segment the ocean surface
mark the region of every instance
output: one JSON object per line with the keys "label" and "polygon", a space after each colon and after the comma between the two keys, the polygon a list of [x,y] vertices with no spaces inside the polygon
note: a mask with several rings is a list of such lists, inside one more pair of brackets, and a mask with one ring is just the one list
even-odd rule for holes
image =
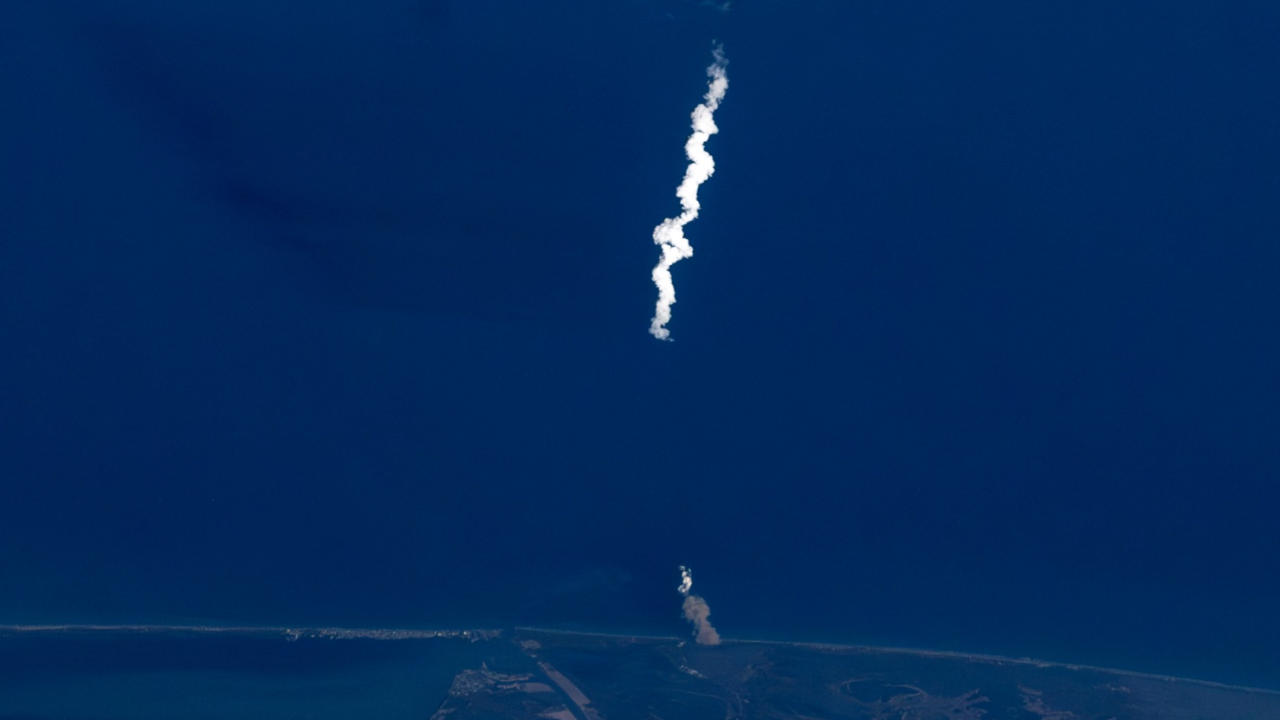
{"label": "ocean surface", "polygon": [[459,667],[479,664],[479,657],[466,639],[352,639],[306,638],[287,640],[277,633],[74,631],[7,634],[0,638],[0,718],[7,720],[34,718],[280,718],[426,718],[437,709]]}
{"label": "ocean surface", "polygon": [[[533,625],[682,634],[677,566],[688,565],[722,635],[868,643],[1040,657],[1280,689],[1280,402],[1277,270],[1280,266],[1280,6],[1273,2],[1025,3],[625,0],[382,0],[374,2],[35,0],[10,4],[0,21],[0,254],[0,624],[71,622],[466,627]],[[730,85],[707,147],[717,163],[688,232],[696,255],[675,266],[674,343],[650,338],[654,225],[676,213],[690,113],[705,91],[713,41],[724,43]],[[378,645],[366,659],[317,671],[376,675]],[[142,647],[120,660],[160,674],[159,651]],[[32,649],[44,658],[91,656],[92,640],[74,650]]]}

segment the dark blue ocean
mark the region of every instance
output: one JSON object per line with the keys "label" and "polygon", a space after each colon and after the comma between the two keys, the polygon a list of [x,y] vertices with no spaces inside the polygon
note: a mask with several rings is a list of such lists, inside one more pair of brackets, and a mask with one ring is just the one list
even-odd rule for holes
{"label": "dark blue ocean", "polygon": [[[1032,656],[1280,688],[1280,488],[1280,294],[1280,4],[1259,2],[1070,3],[733,0],[726,9],[690,0],[384,0],[372,2],[18,0],[0,15],[0,623],[174,622],[456,627],[528,624],[682,634],[676,567],[687,563],[722,635],[846,641]],[[717,163],[688,234],[696,255],[675,266],[674,343],[651,339],[653,225],[675,214],[690,112],[705,90],[713,40],[725,46],[730,86],[707,148]]]}
{"label": "dark blue ocean", "polygon": [[0,716],[7,720],[66,719],[78,718],[146,720],[166,718],[429,718],[447,696],[454,674],[463,666],[481,663],[480,653],[465,640],[284,639],[277,635],[154,632],[68,632],[0,635]]}

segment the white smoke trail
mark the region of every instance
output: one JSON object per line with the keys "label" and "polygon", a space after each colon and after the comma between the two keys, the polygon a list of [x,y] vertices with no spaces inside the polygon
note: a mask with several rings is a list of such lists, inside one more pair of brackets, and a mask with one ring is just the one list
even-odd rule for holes
{"label": "white smoke trail", "polygon": [[710,610],[708,605],[702,597],[691,594],[692,582],[692,572],[687,566],[680,566],[681,582],[677,589],[684,598],[682,609],[684,616],[694,627],[694,634],[695,642],[702,645],[719,645],[721,640],[718,633],[709,621]]}
{"label": "white smoke trail", "polygon": [[657,339],[669,339],[670,333],[665,326],[671,320],[671,307],[676,301],[675,291],[670,269],[675,263],[693,255],[693,248],[683,233],[684,226],[698,217],[700,206],[697,196],[698,189],[714,172],[714,159],[705,149],[705,142],[719,130],[713,120],[713,114],[725,96],[728,86],[726,70],[727,63],[722,47],[718,46],[713,51],[714,63],[706,69],[710,80],[704,99],[692,112],[692,132],[685,145],[686,154],[690,161],[683,180],[675,192],[681,201],[682,211],[680,215],[665,220],[653,230],[653,240],[661,249],[660,259],[651,274],[658,291],[658,297],[649,332]]}
{"label": "white smoke trail", "polygon": [[680,570],[682,578],[681,583],[677,589],[683,596],[687,596],[692,586],[692,574],[690,569],[685,566],[680,566]]}

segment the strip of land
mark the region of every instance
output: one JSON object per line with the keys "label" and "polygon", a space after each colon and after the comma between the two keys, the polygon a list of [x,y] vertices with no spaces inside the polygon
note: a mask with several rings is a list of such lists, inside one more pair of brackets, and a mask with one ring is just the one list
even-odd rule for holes
{"label": "strip of land", "polygon": [[[1026,657],[1016,658],[987,654],[900,647],[776,640],[722,638],[722,645],[745,644],[777,645],[810,648],[808,649],[908,655],[998,664],[1027,665],[1044,668],[1057,668],[1069,670],[1103,672],[1121,676],[1190,684],[1227,690],[1273,695],[1280,695],[1280,690],[1276,690],[1204,680],[1083,664],[1051,661]],[[684,642],[686,638],[671,636],[620,634],[600,632],[573,631],[550,628],[524,626],[514,628],[518,632],[541,633],[554,635],[599,637],[604,639]]]}
{"label": "strip of land", "polygon": [[[398,640],[444,638],[487,640],[501,637],[504,631],[497,629],[448,629],[372,628],[154,624],[0,624],[0,635],[77,632],[192,633],[262,635],[279,635],[289,639],[365,639]],[[1014,658],[990,654],[901,647],[772,640],[723,638],[723,644],[757,644],[792,646],[823,650],[897,654],[999,664],[1010,664],[1083,671],[1103,672],[1123,676],[1170,682],[1179,682],[1220,689],[1280,696],[1280,690],[1275,690],[1167,675],[1083,664],[1051,661],[1026,657]],[[514,631],[557,635],[660,642],[682,642],[686,639],[674,636],[592,632],[520,625]]]}
{"label": "strip of land", "polygon": [[0,634],[73,633],[181,633],[204,634],[278,635],[291,639],[309,638],[322,639],[376,639],[385,640],[451,638],[485,640],[500,637],[503,631],[495,629],[467,629],[463,630],[441,629],[317,627],[189,625],[141,624],[85,624],[33,625],[0,625]]}

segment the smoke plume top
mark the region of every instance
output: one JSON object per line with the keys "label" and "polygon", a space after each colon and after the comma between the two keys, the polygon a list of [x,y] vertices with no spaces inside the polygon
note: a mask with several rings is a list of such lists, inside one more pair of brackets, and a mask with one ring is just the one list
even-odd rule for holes
{"label": "smoke plume top", "polygon": [[698,217],[700,205],[697,195],[699,187],[715,172],[714,158],[704,148],[709,137],[719,131],[712,117],[727,92],[728,82],[726,71],[727,61],[721,48],[718,44],[713,53],[714,63],[706,69],[710,80],[703,102],[694,108],[691,116],[692,132],[684,147],[689,161],[683,180],[675,192],[681,202],[682,212],[678,216],[666,219],[653,230],[653,240],[661,249],[659,261],[652,271],[652,279],[658,290],[658,297],[649,332],[657,339],[668,340],[670,335],[666,325],[671,319],[671,307],[676,301],[675,289],[670,269],[676,262],[693,256],[693,248],[684,234],[684,227]]}

